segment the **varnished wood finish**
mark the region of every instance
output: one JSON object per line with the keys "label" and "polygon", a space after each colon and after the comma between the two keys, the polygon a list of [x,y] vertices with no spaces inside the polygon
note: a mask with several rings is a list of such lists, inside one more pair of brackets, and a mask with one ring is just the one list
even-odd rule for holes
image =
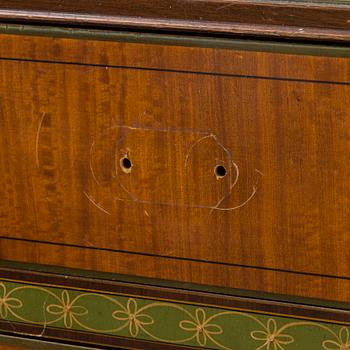
{"label": "varnished wood finish", "polygon": [[[349,58],[329,56],[337,55],[338,51],[326,46],[327,50],[322,50],[323,56],[318,55],[320,51],[317,46],[308,46],[309,50],[295,45],[289,45],[289,52],[295,51],[300,54],[290,54],[279,53],[279,45],[274,45],[275,52],[264,52],[265,43],[254,42],[255,49],[249,44],[250,51],[245,51],[241,41],[241,50],[235,47],[236,40],[232,40],[232,48],[226,43],[227,49],[221,49],[210,47],[195,47],[196,42],[193,38],[183,37],[181,43],[190,42],[193,46],[179,44],[175,47],[163,42],[161,46],[156,44],[142,43],[142,36],[138,39],[141,43],[133,43],[119,42],[116,36],[115,41],[91,40],[81,40],[69,38],[59,38],[40,36],[13,35],[1,34],[0,49],[0,57],[12,59],[73,63],[89,65],[143,68],[151,70],[183,71],[197,73],[204,73],[220,75],[232,75],[289,80],[306,80],[337,83],[350,83],[350,73]],[[215,46],[215,39],[208,39],[207,46]],[[203,41],[198,42],[205,46]],[[307,51],[306,56],[302,51]],[[286,45],[280,45],[285,49]],[[147,35],[144,40],[148,40]]]}
{"label": "varnished wood finish", "polygon": [[[349,59],[203,48],[194,48],[22,36],[3,35],[0,42],[1,146],[0,209],[1,259],[51,264],[238,288],[345,301],[349,300],[349,252],[343,248],[349,245],[349,120],[350,93]],[[118,162],[126,154],[134,162],[130,174],[123,173]],[[217,180],[213,170],[218,163],[227,168],[227,177]]]}
{"label": "varnished wood finish", "polygon": [[28,23],[62,23],[66,25],[85,25],[107,27],[143,28],[160,30],[221,33],[251,36],[261,36],[308,39],[349,41],[350,37],[349,32],[350,27],[349,18],[350,8],[347,2],[335,1],[327,3],[314,1],[296,2],[270,1],[204,0],[197,1],[175,0],[141,0],[135,1],[121,0],[117,1],[109,0],[96,1],[92,0],[82,1],[58,0],[54,1],[44,0],[25,1],[21,0],[2,0],[0,6],[0,20],[21,21]]}
{"label": "varnished wood finish", "polygon": [[349,302],[350,281],[346,279],[336,278],[304,273],[299,273],[254,267],[199,262],[186,259],[177,259],[141,254],[133,254],[125,252],[116,252],[99,249],[71,247],[33,242],[18,241],[1,238],[0,244],[1,259],[15,260],[30,263],[44,264],[96,271],[100,271],[168,280],[175,280],[190,283],[204,284],[224,287],[296,296]]}

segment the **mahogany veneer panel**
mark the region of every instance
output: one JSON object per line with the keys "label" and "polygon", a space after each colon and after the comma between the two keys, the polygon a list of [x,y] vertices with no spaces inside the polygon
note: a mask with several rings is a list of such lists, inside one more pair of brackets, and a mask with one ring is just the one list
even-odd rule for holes
{"label": "mahogany veneer panel", "polygon": [[[64,252],[68,248],[76,261],[73,266],[171,279],[181,279],[201,283],[241,287],[241,281],[228,278],[231,268],[237,267],[246,273],[245,281],[253,278],[245,288],[345,300],[348,293],[341,290],[348,284],[350,254],[347,250],[350,212],[349,159],[350,139],[349,130],[350,84],[346,83],[349,63],[347,59],[245,52],[241,51],[130,44],[100,43],[80,40],[39,38],[6,36],[8,46],[0,44],[0,171],[0,233],[5,242],[1,251],[1,258],[70,266]],[[99,261],[102,250],[108,251],[112,259],[123,259],[112,252],[136,253],[127,269],[116,262],[114,270],[109,262]],[[314,68],[305,72],[288,65],[279,71],[275,66],[278,56],[284,64],[293,58]],[[277,287],[265,283],[266,278],[249,268],[263,268],[269,280],[292,276],[293,282]],[[118,49],[119,66],[102,64],[88,54],[95,45],[103,45],[104,51],[93,53],[105,61],[117,61],[113,54]],[[48,254],[34,250],[41,245],[37,242],[66,245]],[[132,67],[132,60],[144,61],[151,54],[156,58],[151,67]],[[181,60],[189,59],[193,53],[209,62],[204,73],[202,61],[185,61],[183,70],[178,70]],[[225,67],[227,62],[229,68],[246,74],[210,72],[210,67]],[[8,239],[33,241],[31,247],[17,249]],[[131,172],[123,172],[119,162],[125,156],[132,161]],[[217,165],[226,167],[226,176],[218,179],[213,171]],[[216,278],[210,277],[214,265],[228,270]],[[150,270],[142,266],[142,253],[155,265]],[[58,58],[66,49],[76,56],[65,59],[62,63]],[[181,276],[180,270],[189,268],[180,259],[190,259],[193,267]],[[156,266],[160,258],[171,259],[173,265]],[[239,60],[238,68],[230,66],[231,58]],[[175,58],[167,65],[163,53]],[[19,51],[20,43],[32,49]],[[331,283],[338,283],[338,287],[329,290]],[[85,248],[90,253],[77,256]],[[264,70],[264,77],[255,75]]]}

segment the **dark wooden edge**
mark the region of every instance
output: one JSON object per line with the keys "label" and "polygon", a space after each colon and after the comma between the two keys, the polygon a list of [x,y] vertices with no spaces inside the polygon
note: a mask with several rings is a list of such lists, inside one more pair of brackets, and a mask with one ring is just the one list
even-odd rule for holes
{"label": "dark wooden edge", "polygon": [[[17,349],[40,350],[38,349],[53,350],[101,350],[101,348],[97,349],[96,347],[87,347],[83,346],[75,345],[70,341],[68,345],[67,341],[63,344],[59,342],[55,342],[45,339],[45,337],[40,337],[40,343],[38,343],[39,340],[34,337],[25,336],[16,336],[4,333],[4,332],[0,333],[0,349],[5,349],[2,347],[6,346],[9,350],[13,348],[17,350]],[[16,328],[16,324],[14,327]]]}
{"label": "dark wooden edge", "polygon": [[49,272],[44,272],[0,266],[0,279],[25,283],[62,287],[70,289],[74,289],[119,295],[134,296],[141,298],[179,303],[188,303],[192,305],[197,305],[227,309],[231,309],[254,313],[267,314],[292,318],[313,320],[317,321],[342,324],[346,323],[350,324],[350,310],[341,309],[332,307],[320,306],[313,306],[289,302],[267,300],[250,297],[245,297],[226,294],[221,294],[189,289],[188,283],[183,289],[171,287],[158,286],[114,280],[108,280],[96,278],[71,276]]}
{"label": "dark wooden edge", "polygon": [[[157,343],[153,341],[149,341],[123,337],[103,335],[80,331],[66,329],[62,329],[51,327],[43,328],[43,326],[32,325],[16,322],[0,321],[0,332],[5,332],[8,334],[14,334],[25,337],[29,336],[33,339],[40,339],[40,343],[36,343],[36,350],[38,349],[38,347],[42,340],[47,341],[51,340],[56,341],[62,341],[61,349],[66,349],[66,345],[64,342],[73,342],[78,346],[83,346],[83,348],[74,348],[71,350],[78,350],[91,349],[86,346],[94,346],[93,349],[99,348],[100,349],[121,349],[134,350],[138,349],[149,350],[175,350],[198,349],[198,347],[183,346],[164,343]],[[49,346],[47,349],[51,350]]]}
{"label": "dark wooden edge", "polygon": [[329,3],[321,2],[302,2],[243,0],[141,0],[136,1],[124,0],[91,0],[79,1],[63,0],[59,1],[43,0],[2,0],[0,4],[0,21],[18,21],[22,23],[40,23],[100,27],[109,28],[113,27],[149,30],[223,34],[281,38],[338,41],[345,41],[350,42],[350,6],[341,1]]}

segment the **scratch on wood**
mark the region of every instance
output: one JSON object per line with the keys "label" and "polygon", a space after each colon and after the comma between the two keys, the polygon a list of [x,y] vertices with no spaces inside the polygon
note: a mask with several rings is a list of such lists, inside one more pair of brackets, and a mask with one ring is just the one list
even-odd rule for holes
{"label": "scratch on wood", "polygon": [[[212,137],[215,142],[226,154],[230,162],[233,161],[232,160],[231,152],[230,152],[228,148],[224,147],[224,146],[218,139],[216,135],[211,133],[212,134],[208,134],[197,140],[192,144],[187,153],[185,159],[185,166],[184,164],[185,169],[187,168],[188,164],[188,160],[193,149],[206,139]],[[230,163],[229,172],[229,182],[232,182],[232,168]]]}
{"label": "scratch on wood", "polygon": [[93,247],[95,246],[91,243],[90,244],[90,240],[89,242],[85,237],[83,240],[84,244],[85,242],[88,246]]}
{"label": "scratch on wood", "polygon": [[257,187],[254,186],[251,194],[246,201],[245,201],[241,204],[234,207],[226,208],[220,208],[216,207],[212,208],[215,210],[226,211],[232,211],[241,208],[250,202],[251,200],[255,195],[257,191]]}
{"label": "scratch on wood", "polygon": [[168,202],[162,202],[152,201],[140,200],[136,198],[134,199],[127,199],[115,198],[115,200],[124,202],[128,203],[132,203],[147,204],[165,206],[180,207],[193,208],[208,209],[215,210],[228,211],[232,211],[240,208],[247,204],[255,195],[257,191],[258,188],[254,185],[252,193],[246,201],[239,205],[234,207],[226,208],[218,208],[216,204],[215,206],[195,205],[183,204]]}
{"label": "scratch on wood", "polygon": [[229,190],[228,193],[223,196],[216,205],[217,206],[213,207],[210,211],[210,215],[214,210],[218,209],[222,202],[231,195],[233,189],[236,185],[238,181],[240,174],[238,165],[233,161],[232,160],[232,164],[235,170],[236,174],[236,176],[232,184],[231,185]]}
{"label": "scratch on wood", "polygon": [[[234,207],[226,208],[221,208],[219,207],[221,203],[222,203],[224,199],[228,198],[231,193],[233,188],[237,183],[239,176],[239,169],[236,163],[232,162],[234,166],[236,169],[237,175],[235,181],[234,181],[228,194],[223,197],[218,203],[216,206],[211,209],[210,214],[215,210],[226,211],[232,211],[241,208],[250,202],[256,194],[258,187],[259,180],[258,179],[256,183],[253,187],[252,193],[251,194],[247,199],[247,200],[242,203],[241,204]],[[265,176],[262,172],[257,169],[253,170],[261,176]]]}
{"label": "scratch on wood", "polygon": [[39,145],[40,135],[42,127],[43,122],[46,115],[45,111],[43,114],[42,112],[41,118],[40,118],[37,132],[36,137],[36,164],[38,168],[40,167],[39,154]]}
{"label": "scratch on wood", "polygon": [[[192,205],[169,202],[159,202],[146,200],[142,200],[133,195],[133,194],[120,183],[118,184],[129,197],[129,199],[116,198],[114,200],[132,203],[160,205],[168,206],[181,207],[197,208],[210,209],[211,214],[214,210],[227,211],[232,211],[243,207],[251,201],[256,194],[258,187],[257,187],[259,180],[253,187],[252,192],[244,202],[236,206],[228,208],[220,208],[220,206],[224,200],[230,196],[239,179],[240,175],[239,167],[232,159],[230,150],[222,145],[224,144],[219,142],[215,134],[207,132],[200,138],[191,145],[185,157],[185,169],[188,165],[188,161],[191,153],[195,147],[208,138],[212,138],[216,143],[226,154],[229,158],[230,162],[230,169],[234,168],[236,175],[233,180],[233,172],[230,171],[230,187],[228,191],[218,202],[215,206]],[[151,130],[164,132],[175,131],[180,131],[184,132],[184,130],[156,129],[151,129],[140,127],[118,125],[114,125],[109,129],[116,128],[124,128],[132,130],[136,129],[145,130]],[[89,197],[88,197],[91,202],[103,211],[109,214],[106,210],[101,207]],[[255,172],[261,176],[265,176],[262,172],[255,168]],[[145,210],[144,211],[145,215],[149,217],[149,213]],[[199,134],[201,133],[197,132],[195,133]]]}
{"label": "scratch on wood", "polygon": [[219,11],[230,7],[234,5],[234,3],[232,2],[221,6],[217,8],[217,11]]}
{"label": "scratch on wood", "polygon": [[[232,172],[231,161],[233,166],[237,165],[232,161],[232,158],[231,153],[229,149],[225,147],[224,146],[217,138],[214,134],[214,139],[217,145],[222,148],[222,149],[226,154],[230,162],[229,170],[229,181],[232,182]],[[236,172],[238,168],[239,167],[237,167]],[[237,182],[237,179],[236,180]]]}
{"label": "scratch on wood", "polygon": [[93,157],[93,153],[95,142],[96,141],[93,141],[90,148],[90,157],[89,161],[90,169],[92,176],[97,185],[101,185],[100,184],[95,175],[92,164]]}
{"label": "scratch on wood", "polygon": [[122,128],[130,130],[141,130],[152,131],[168,133],[167,132],[191,133],[201,135],[208,135],[208,132],[192,130],[190,129],[185,129],[161,128],[154,128],[143,126],[136,126],[118,125],[114,125],[106,129],[109,130],[118,128]]}
{"label": "scratch on wood", "polygon": [[260,170],[256,169],[255,170],[256,172],[262,176],[265,176]]}
{"label": "scratch on wood", "polygon": [[194,142],[190,147],[186,155],[185,160],[185,168],[187,167],[188,161],[189,158],[191,153],[195,147],[206,139],[211,138],[213,138],[215,141],[215,135],[213,134],[207,134]]}
{"label": "scratch on wood", "polygon": [[[240,175],[239,168],[236,163],[232,161],[233,166],[236,171],[236,176],[230,187],[228,193],[222,198],[219,201],[215,206],[193,205],[182,204],[169,202],[157,202],[141,200],[136,197],[121,184],[119,183],[120,187],[129,195],[130,199],[114,198],[119,201],[143,204],[147,204],[167,206],[182,207],[195,208],[210,209],[210,215],[214,210],[223,211],[231,211],[236,210],[243,207],[249,203],[257,193],[259,180],[258,179],[256,183],[253,187],[252,192],[248,198],[242,203],[236,206],[227,208],[221,208],[219,207],[222,202],[231,195],[233,189],[236,185],[238,181]],[[257,169],[254,170],[263,177],[263,173]],[[147,211],[144,210],[145,215],[149,216]]]}
{"label": "scratch on wood", "polygon": [[108,211],[104,209],[101,205],[95,202],[91,196],[90,196],[85,192],[83,192],[84,194],[92,204],[96,207],[101,211],[108,215],[111,215]]}
{"label": "scratch on wood", "polygon": [[119,185],[129,196],[132,200],[132,201],[137,202],[141,202],[138,198],[134,196],[131,192],[126,189],[125,186],[123,186],[120,182]]}

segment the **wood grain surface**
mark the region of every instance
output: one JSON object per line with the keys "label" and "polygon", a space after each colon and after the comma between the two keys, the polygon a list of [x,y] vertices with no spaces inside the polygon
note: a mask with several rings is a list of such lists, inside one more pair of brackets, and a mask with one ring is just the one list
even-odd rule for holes
{"label": "wood grain surface", "polygon": [[[7,35],[0,43],[0,209],[1,259],[52,264],[239,288],[346,301],[349,297],[349,233],[350,195],[349,177],[350,117],[349,59],[323,57],[137,44],[109,43],[68,39],[51,39]],[[150,56],[155,58],[147,67],[141,65]],[[292,64],[294,58],[300,63],[299,68]],[[100,44],[103,50],[93,51]]]}
{"label": "wood grain surface", "polygon": [[347,1],[271,1],[209,0],[141,0],[135,1],[121,0],[117,1],[109,0],[89,0],[81,1],[59,0],[54,1],[46,0],[2,0],[0,6],[0,19],[4,21],[20,21],[24,23],[58,23],[66,25],[86,25],[98,27],[112,27],[155,30],[160,31],[183,31],[201,33],[207,33],[280,38],[337,41],[350,41],[349,31],[350,27],[349,18],[350,7]]}

